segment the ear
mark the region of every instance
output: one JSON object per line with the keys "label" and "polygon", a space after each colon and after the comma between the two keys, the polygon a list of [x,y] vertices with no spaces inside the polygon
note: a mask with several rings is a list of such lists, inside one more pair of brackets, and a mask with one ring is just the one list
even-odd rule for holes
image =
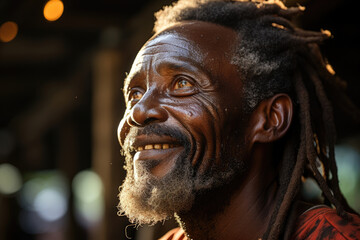
{"label": "ear", "polygon": [[251,115],[249,124],[250,128],[248,129],[250,132],[250,140],[253,145],[256,142],[262,143],[266,143],[275,141],[279,139],[285,135],[290,126],[293,114],[293,106],[291,98],[287,94],[281,93],[282,94],[277,94],[272,97],[268,99],[263,100],[256,108]]}

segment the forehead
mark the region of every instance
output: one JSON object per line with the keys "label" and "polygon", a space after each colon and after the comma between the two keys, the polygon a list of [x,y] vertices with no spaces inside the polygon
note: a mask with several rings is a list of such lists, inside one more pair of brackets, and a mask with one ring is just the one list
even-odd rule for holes
{"label": "forehead", "polygon": [[132,67],[132,71],[137,72],[146,68],[152,66],[156,66],[163,62],[190,62],[193,64],[201,64],[203,60],[206,56],[206,52],[200,50],[200,46],[182,35],[175,32],[167,32],[157,36],[149,40],[139,52],[136,58]]}
{"label": "forehead", "polygon": [[238,36],[234,30],[216,24],[198,21],[185,21],[172,26],[153,36],[142,48],[139,52],[134,62],[131,70],[127,79],[131,79],[133,75],[148,71],[152,68],[157,69],[166,63],[168,67],[174,67],[183,65],[187,65],[203,69],[214,75],[219,75],[221,71],[226,69],[231,63],[232,54],[235,48],[235,42]]}

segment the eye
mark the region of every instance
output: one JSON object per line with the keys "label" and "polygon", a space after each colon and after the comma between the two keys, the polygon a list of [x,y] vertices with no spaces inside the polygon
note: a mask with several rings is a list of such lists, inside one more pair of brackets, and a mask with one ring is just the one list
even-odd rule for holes
{"label": "eye", "polygon": [[140,90],[136,88],[133,89],[132,88],[128,95],[128,103],[134,104],[142,98],[144,93]]}
{"label": "eye", "polygon": [[143,94],[142,92],[138,91],[134,91],[131,95],[131,96],[130,100],[140,100],[142,98]]}
{"label": "eye", "polygon": [[189,81],[186,79],[182,77],[180,77],[176,82],[174,88],[175,89],[179,89],[193,87],[193,84]]}
{"label": "eye", "polygon": [[176,76],[173,82],[173,86],[171,90],[171,94],[174,96],[181,97],[185,97],[193,95],[199,92],[196,84],[195,83],[196,81],[192,78],[187,76],[181,75],[177,75],[179,76]]}

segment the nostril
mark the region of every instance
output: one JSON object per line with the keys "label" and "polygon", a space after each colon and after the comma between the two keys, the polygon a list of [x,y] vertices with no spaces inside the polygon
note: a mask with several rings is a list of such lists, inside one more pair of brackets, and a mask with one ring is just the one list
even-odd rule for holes
{"label": "nostril", "polygon": [[158,120],[158,119],[154,117],[150,117],[150,118],[145,119],[144,123],[145,125],[155,121]]}
{"label": "nostril", "polygon": [[140,125],[140,124],[133,120],[131,116],[129,118],[128,116],[127,123],[131,126],[139,127]]}

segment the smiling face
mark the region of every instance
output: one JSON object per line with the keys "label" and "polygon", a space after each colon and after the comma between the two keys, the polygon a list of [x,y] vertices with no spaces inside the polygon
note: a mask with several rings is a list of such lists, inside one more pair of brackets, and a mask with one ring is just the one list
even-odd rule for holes
{"label": "smiling face", "polygon": [[239,36],[232,30],[215,24],[193,21],[175,25],[150,39],[139,52],[125,83],[124,91],[127,108],[118,130],[118,137],[126,155],[127,178],[121,188],[119,208],[134,222],[149,223],[160,221],[171,216],[174,212],[185,211],[191,207],[198,191],[219,186],[243,171],[246,141],[245,122],[242,110],[242,84],[236,66],[231,64],[232,54],[235,50],[234,41]]}

